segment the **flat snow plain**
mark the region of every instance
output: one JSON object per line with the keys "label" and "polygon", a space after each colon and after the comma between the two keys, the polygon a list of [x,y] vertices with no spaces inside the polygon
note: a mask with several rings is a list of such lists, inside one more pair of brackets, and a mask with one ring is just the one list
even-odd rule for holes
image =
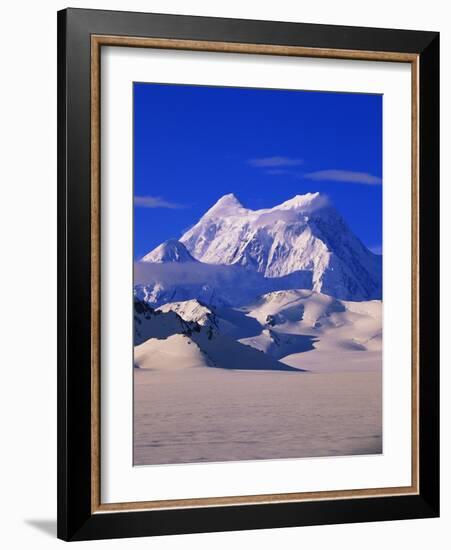
{"label": "flat snow plain", "polygon": [[[134,385],[134,464],[139,465],[256,460],[374,454],[382,453],[382,365],[381,302],[340,302],[320,294],[303,291],[272,293],[241,311],[218,311],[215,323],[219,331],[210,341],[195,340],[183,334],[175,334],[165,339],[152,338],[135,347]],[[305,371],[261,370],[235,370],[231,367],[221,368],[221,351],[228,334],[251,350],[261,350],[261,356]],[[196,321],[206,312],[191,302],[165,305],[163,311],[173,310],[187,319],[196,314]],[[300,334],[308,340],[303,343],[292,337]],[[208,365],[205,357],[212,357],[216,360]],[[238,365],[241,347],[236,347]],[[203,322],[209,322],[208,310]]]}
{"label": "flat snow plain", "polygon": [[134,465],[208,462],[371,454],[382,453],[381,376],[380,370],[310,373],[233,371],[195,366],[191,369],[150,371],[135,369],[135,428]]}

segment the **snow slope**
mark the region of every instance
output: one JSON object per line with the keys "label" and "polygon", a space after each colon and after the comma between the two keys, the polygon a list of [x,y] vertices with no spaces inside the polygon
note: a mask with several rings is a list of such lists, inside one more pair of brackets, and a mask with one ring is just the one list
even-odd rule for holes
{"label": "snow slope", "polygon": [[195,367],[213,367],[227,369],[252,370],[297,371],[302,369],[289,366],[262,352],[239,342],[230,336],[219,333],[210,326],[203,326],[193,321],[185,321],[174,311],[156,311],[147,304],[136,299],[134,303],[135,319],[135,333],[134,366],[140,368],[174,370]]}
{"label": "snow slope", "polygon": [[179,334],[173,334],[164,339],[158,339],[152,338],[139,345],[134,347],[134,364],[141,369],[156,371],[174,371],[212,366],[208,358],[190,339],[183,335]]}
{"label": "snow slope", "polygon": [[[344,365],[346,371],[351,363],[357,370],[361,364],[363,369],[368,362],[374,367],[380,366],[382,346],[382,305],[381,301],[352,302],[339,300],[330,296],[302,289],[272,292],[262,296],[248,305],[238,308],[208,306],[195,300],[167,304],[159,308],[162,324],[175,332],[187,334],[211,360],[229,361],[227,357],[236,346],[234,342],[253,348],[288,365],[307,370],[341,369]],[[158,336],[167,335],[167,330],[159,327]],[[238,360],[236,355],[232,354],[231,364]],[[241,356],[240,361],[249,360]]]}
{"label": "snow slope", "polygon": [[355,302],[343,301],[324,294],[302,289],[272,292],[262,296],[248,305],[238,308],[214,307],[192,300],[164,305],[156,311],[175,312],[186,324],[197,323],[215,333],[228,336],[278,358],[297,352],[329,349],[355,351],[380,351],[382,343],[382,301]]}
{"label": "snow slope", "polygon": [[380,370],[382,366],[382,316],[383,310],[381,301],[354,302],[338,300],[329,296],[305,290],[293,290],[285,292],[275,292],[264,296],[247,308],[247,316],[256,320],[265,328],[260,334],[241,338],[239,341],[271,354],[286,364],[315,372],[334,371],[350,371]]}
{"label": "snow slope", "polygon": [[339,300],[327,295],[305,290],[291,290],[270,293],[262,297],[256,302],[247,307],[248,316],[256,319],[262,325],[274,332],[292,335],[307,335],[315,338],[314,347],[317,351],[327,349],[355,351],[380,351],[382,343],[382,301],[354,302]]}

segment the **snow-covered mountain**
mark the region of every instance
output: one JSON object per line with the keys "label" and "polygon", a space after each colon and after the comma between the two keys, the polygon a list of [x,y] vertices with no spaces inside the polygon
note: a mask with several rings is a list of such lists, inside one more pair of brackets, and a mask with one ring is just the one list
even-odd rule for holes
{"label": "snow-covered mountain", "polygon": [[174,312],[192,329],[196,323],[214,335],[221,334],[230,336],[241,342],[278,358],[292,354],[317,349],[325,349],[363,351],[380,351],[382,339],[382,301],[354,302],[339,300],[330,296],[312,291],[301,289],[271,292],[260,297],[255,301],[241,308],[220,308],[210,307],[195,300],[166,304],[157,310],[165,313]]}
{"label": "snow-covered mountain", "polygon": [[309,271],[312,275],[311,289],[343,299],[356,300],[380,299],[382,292],[382,258],[368,250],[351,231],[343,219],[324,195],[317,193],[307,193],[293,198],[272,208],[259,210],[251,210],[244,207],[233,194],[225,195],[190,229],[180,239],[190,254],[200,262],[211,264],[239,265],[270,278],[279,278],[301,271]]}
{"label": "snow-covered mountain", "polygon": [[[211,367],[227,369],[286,371],[301,372],[302,368],[287,365],[251,346],[246,345],[217,330],[213,330],[211,325],[203,325],[196,322],[185,320],[173,310],[163,311],[154,309],[142,301],[135,299],[134,304],[134,327],[135,331],[134,364],[136,368],[155,370],[159,369],[170,370],[198,367]],[[187,316],[192,317],[196,304],[183,310]]]}
{"label": "snow-covered mountain", "polygon": [[271,292],[240,308],[206,306],[197,300],[169,303],[156,310],[135,298],[135,365],[142,368],[160,369],[193,366],[212,366],[231,369],[284,370],[283,364],[299,369],[314,370],[341,370],[373,368],[380,364],[382,344],[382,301],[349,302],[308,290],[299,289]]}
{"label": "snow-covered mountain", "polygon": [[185,321],[191,323],[195,323],[215,333],[219,331],[219,323],[213,308],[210,308],[195,299],[185,301],[168,303],[167,303],[156,310],[165,313],[172,311],[176,313]]}
{"label": "snow-covered mountain", "polygon": [[166,241],[144,256],[141,261],[146,262],[160,263],[169,262],[194,262],[196,261],[181,242],[174,239]]}
{"label": "snow-covered mountain", "polygon": [[[261,297],[254,303],[248,305],[245,309],[247,316],[256,320],[268,331],[267,336],[282,335],[298,335],[311,336],[316,338],[315,349],[322,351],[329,350],[340,351],[380,351],[382,342],[382,302],[378,300],[357,302],[339,300],[328,295],[302,290],[294,290],[273,292]],[[252,338],[240,341],[252,344]],[[262,349],[258,342],[256,347]]]}
{"label": "snow-covered mountain", "polygon": [[172,311],[166,312],[157,311],[141,300],[134,298],[134,344],[138,345],[144,342],[150,338],[165,339],[174,334],[181,334],[185,335],[190,333],[194,325],[186,321],[181,317]]}

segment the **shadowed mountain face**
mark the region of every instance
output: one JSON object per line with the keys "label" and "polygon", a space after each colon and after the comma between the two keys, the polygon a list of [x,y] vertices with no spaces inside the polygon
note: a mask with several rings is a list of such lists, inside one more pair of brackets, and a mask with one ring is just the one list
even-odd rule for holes
{"label": "shadowed mountain face", "polygon": [[192,366],[201,367],[213,367],[225,369],[287,371],[300,372],[304,369],[292,367],[278,361],[276,357],[264,353],[254,347],[243,344],[218,330],[213,312],[204,307],[206,318],[199,317],[197,322],[189,319],[199,315],[199,310],[203,307],[200,303],[187,304],[184,319],[174,310],[155,310],[145,303],[134,299],[134,339],[135,343],[134,362],[135,367],[154,370],[188,368]]}
{"label": "shadowed mountain face", "polygon": [[290,370],[287,366],[308,370],[312,354],[324,357],[324,364],[321,368],[333,368],[334,361],[344,353],[367,352],[371,354],[380,353],[382,341],[382,305],[381,301],[357,302],[341,301],[330,296],[306,290],[273,291],[241,308],[219,307],[208,306],[196,300],[167,303],[156,310],[138,299],[134,299],[135,365],[141,368],[152,370],[182,368],[186,366],[211,366],[228,369],[251,370]]}
{"label": "shadowed mountain face", "polygon": [[[307,193],[293,198],[273,208],[253,211],[244,207],[233,194],[225,195],[188,231],[177,241],[170,241],[162,244],[143,258],[136,270],[143,275],[139,292],[141,298],[157,305],[175,300],[199,298],[210,303],[237,305],[255,296],[276,290],[306,288],[342,299],[356,301],[382,299],[382,258],[369,251],[351,231],[341,216],[323,195]],[[172,268],[156,273],[156,264],[164,265],[173,264]],[[175,280],[182,271],[185,282]],[[147,281],[144,272],[143,264],[147,264]],[[197,288],[193,281],[198,274]],[[173,266],[182,265],[183,269]]]}

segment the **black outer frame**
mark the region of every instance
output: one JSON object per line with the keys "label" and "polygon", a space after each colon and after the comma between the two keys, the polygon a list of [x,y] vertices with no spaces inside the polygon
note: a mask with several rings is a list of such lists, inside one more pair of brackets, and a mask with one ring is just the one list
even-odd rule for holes
{"label": "black outer frame", "polygon": [[[64,540],[80,540],[327,524],[435,517],[439,515],[439,91],[439,33],[431,32],[336,26],[79,9],[69,9],[58,12],[58,537]],[[420,175],[419,179],[420,249],[419,305],[420,309],[419,467],[420,495],[286,503],[239,505],[200,508],[102,513],[91,514],[91,338],[90,315],[91,307],[90,146],[90,39],[91,34],[216,41],[419,54],[420,65],[419,107]]]}

